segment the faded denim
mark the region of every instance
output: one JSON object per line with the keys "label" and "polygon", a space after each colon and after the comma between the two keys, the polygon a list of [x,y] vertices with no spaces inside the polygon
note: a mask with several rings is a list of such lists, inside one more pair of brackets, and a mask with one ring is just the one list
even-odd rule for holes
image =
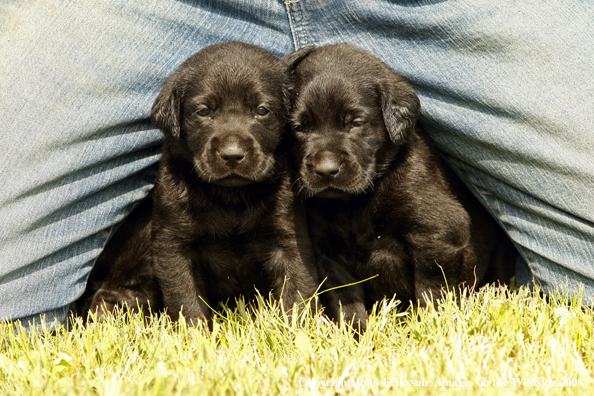
{"label": "faded denim", "polygon": [[165,79],[188,57],[209,44],[235,40],[256,44],[281,56],[303,46],[350,42],[371,51],[412,82],[421,98],[423,122],[451,164],[509,234],[520,252],[518,279],[525,284],[533,280],[547,292],[561,286],[573,293],[582,285],[587,302],[594,299],[594,45],[594,9],[590,2],[461,0],[457,1],[301,0],[226,0],[208,1],[128,0],[0,1],[0,179],[0,319],[32,319],[45,312],[48,320],[64,321],[70,304],[82,294],[90,269],[116,226],[152,188],[161,134],[149,123],[150,108]]}

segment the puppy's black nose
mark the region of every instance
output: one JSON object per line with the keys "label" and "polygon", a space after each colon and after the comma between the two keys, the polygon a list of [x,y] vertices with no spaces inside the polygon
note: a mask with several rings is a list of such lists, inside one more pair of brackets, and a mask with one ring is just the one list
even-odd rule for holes
{"label": "puppy's black nose", "polygon": [[328,180],[337,176],[340,170],[340,162],[335,158],[331,156],[326,155],[321,158],[314,166],[314,170],[317,176],[324,178]]}
{"label": "puppy's black nose", "polygon": [[244,158],[246,154],[246,150],[237,142],[230,142],[221,148],[219,154],[221,158],[229,166],[234,167],[238,165]]}

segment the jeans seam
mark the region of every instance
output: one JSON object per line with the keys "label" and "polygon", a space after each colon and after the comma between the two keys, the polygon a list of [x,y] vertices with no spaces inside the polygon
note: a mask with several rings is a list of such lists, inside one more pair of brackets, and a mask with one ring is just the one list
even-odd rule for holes
{"label": "jeans seam", "polygon": [[[295,49],[298,49],[304,46],[308,46],[308,39],[306,30],[303,21],[304,19],[302,10],[301,5],[302,0],[284,0],[285,5],[287,12]],[[296,20],[295,15],[298,14],[298,18]]]}

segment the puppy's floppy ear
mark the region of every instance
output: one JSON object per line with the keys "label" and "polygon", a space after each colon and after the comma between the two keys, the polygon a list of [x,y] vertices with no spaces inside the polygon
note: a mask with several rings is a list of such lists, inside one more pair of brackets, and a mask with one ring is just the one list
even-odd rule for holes
{"label": "puppy's floppy ear", "polygon": [[283,57],[281,60],[281,64],[283,65],[285,70],[291,75],[298,63],[311,53],[315,48],[314,46],[307,46]]}
{"label": "puppy's floppy ear", "polygon": [[181,120],[181,94],[178,88],[178,82],[177,73],[168,78],[162,90],[157,97],[152,107],[151,114],[151,122],[166,134],[168,134],[175,138],[180,138]]}
{"label": "puppy's floppy ear", "polygon": [[393,143],[400,144],[404,142],[413,131],[420,113],[420,102],[412,87],[394,72],[389,81],[380,87],[381,95],[381,102],[383,117],[386,128]]}
{"label": "puppy's floppy ear", "polygon": [[289,79],[293,76],[295,69],[299,63],[301,61],[311,53],[315,48],[314,46],[307,46],[285,56],[280,60],[280,64],[283,72],[286,74],[287,78],[283,96],[284,105],[286,109],[291,109],[291,97],[293,88],[293,84]]}

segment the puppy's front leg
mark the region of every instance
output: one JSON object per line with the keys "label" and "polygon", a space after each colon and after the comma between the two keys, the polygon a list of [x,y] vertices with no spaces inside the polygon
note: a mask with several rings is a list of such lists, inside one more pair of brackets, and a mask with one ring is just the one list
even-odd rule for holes
{"label": "puppy's front leg", "polygon": [[[282,301],[284,310],[290,315],[294,309],[301,311],[303,303],[313,295],[318,284],[316,271],[312,264],[313,260],[303,260],[303,254],[296,245],[287,247],[274,247],[266,266],[271,278],[271,284],[274,297]],[[316,308],[313,299],[310,303],[312,308]]]}
{"label": "puppy's front leg", "polygon": [[354,328],[362,332],[366,330],[366,324],[368,316],[365,307],[365,298],[363,286],[360,284],[354,284],[357,280],[350,272],[345,265],[341,265],[322,253],[317,256],[317,264],[319,269],[320,277],[324,281],[322,290],[328,290],[321,295],[321,300],[326,309],[326,314],[332,319],[337,322],[342,319]]}
{"label": "puppy's front leg", "polygon": [[155,250],[153,263],[155,275],[162,290],[164,307],[174,322],[178,320],[181,312],[193,325],[197,325],[199,321],[205,321],[208,317],[209,310],[206,304],[201,298],[205,298],[205,285],[203,279],[197,276],[193,268],[192,259],[185,254],[182,246],[172,246],[171,239],[165,244],[159,243],[158,234],[155,243]]}
{"label": "puppy's front leg", "polygon": [[[312,297],[319,285],[312,246],[307,227],[305,207],[304,203],[294,199],[289,179],[286,178],[277,193],[276,206],[274,212],[273,225],[268,238],[262,238],[260,249],[268,254],[264,264],[265,269],[269,275],[270,283],[275,298],[282,299],[285,312],[290,314],[295,306],[302,307],[304,301]],[[316,309],[314,298],[310,303],[311,308]]]}
{"label": "puppy's front leg", "polygon": [[[442,291],[446,286],[450,289],[463,284],[469,287],[473,287],[474,275],[483,276],[474,272],[472,268],[467,268],[467,260],[475,261],[466,248],[467,240],[462,237],[445,239],[442,237],[443,233],[435,234],[408,236],[409,240],[414,241],[410,249],[413,260],[414,273],[415,298],[422,306],[441,299]],[[455,244],[451,239],[461,241]]]}

